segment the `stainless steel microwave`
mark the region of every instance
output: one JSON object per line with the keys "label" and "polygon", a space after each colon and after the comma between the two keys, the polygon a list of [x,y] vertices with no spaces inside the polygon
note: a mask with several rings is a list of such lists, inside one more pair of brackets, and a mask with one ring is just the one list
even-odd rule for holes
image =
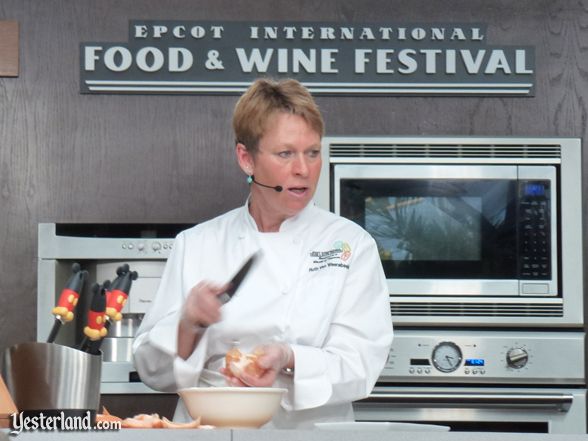
{"label": "stainless steel microwave", "polygon": [[355,221],[367,230],[376,241],[391,293],[413,295],[509,296],[529,295],[558,296],[557,259],[557,217],[556,175],[554,166],[454,165],[345,165],[335,167],[334,182],[335,212]]}
{"label": "stainless steel microwave", "polygon": [[582,246],[581,145],[578,139],[471,138],[325,138],[323,146],[323,172],[315,200],[321,205],[356,222],[369,232],[376,241],[387,280],[391,298],[391,310],[397,323],[476,324],[487,322],[512,326],[538,325],[579,326],[582,322]]}

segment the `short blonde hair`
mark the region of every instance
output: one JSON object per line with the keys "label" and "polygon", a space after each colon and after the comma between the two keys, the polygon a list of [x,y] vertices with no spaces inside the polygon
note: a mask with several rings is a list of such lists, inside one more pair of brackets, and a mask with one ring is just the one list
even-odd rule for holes
{"label": "short blonde hair", "polygon": [[269,120],[277,112],[284,112],[300,116],[305,120],[308,125],[322,137],[324,133],[324,121],[317,105],[309,91],[297,80],[287,79],[276,81],[268,79],[257,79],[240,98],[236,104],[233,116],[233,128],[237,143],[243,143],[251,153],[256,153],[258,149],[258,143],[266,131]]}

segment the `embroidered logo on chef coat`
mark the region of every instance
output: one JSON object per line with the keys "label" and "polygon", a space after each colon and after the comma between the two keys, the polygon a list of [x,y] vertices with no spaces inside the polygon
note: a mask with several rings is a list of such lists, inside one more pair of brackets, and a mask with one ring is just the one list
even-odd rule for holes
{"label": "embroidered logo on chef coat", "polygon": [[346,242],[342,241],[335,241],[331,249],[324,251],[311,251],[310,255],[312,262],[308,272],[312,272],[331,267],[335,267],[349,269],[349,265],[344,262],[348,261],[352,253],[350,245]]}

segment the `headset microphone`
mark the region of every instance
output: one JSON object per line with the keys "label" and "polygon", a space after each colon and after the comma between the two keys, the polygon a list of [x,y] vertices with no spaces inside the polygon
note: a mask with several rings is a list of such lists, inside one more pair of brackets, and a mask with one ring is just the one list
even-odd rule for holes
{"label": "headset microphone", "polygon": [[263,187],[273,189],[277,192],[281,192],[283,191],[283,187],[278,185],[279,186],[271,186],[260,183],[257,181],[256,181],[254,176],[252,174],[251,177],[251,181],[256,184]]}

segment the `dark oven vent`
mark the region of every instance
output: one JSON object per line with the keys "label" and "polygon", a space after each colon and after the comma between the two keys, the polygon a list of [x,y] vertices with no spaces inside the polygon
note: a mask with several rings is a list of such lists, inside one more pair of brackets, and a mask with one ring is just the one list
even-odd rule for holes
{"label": "dark oven vent", "polygon": [[329,146],[330,158],[456,158],[513,158],[546,159],[561,158],[561,145],[557,144],[545,145],[529,145],[525,144],[517,145],[472,144],[468,145],[451,143],[443,144],[393,144],[389,143],[375,144],[370,143],[340,144],[334,143]]}
{"label": "dark oven vent", "polygon": [[393,316],[453,316],[476,317],[563,317],[563,305],[559,304],[553,305],[530,303],[515,304],[509,303],[424,303],[420,302],[406,303],[391,303],[390,308]]}

